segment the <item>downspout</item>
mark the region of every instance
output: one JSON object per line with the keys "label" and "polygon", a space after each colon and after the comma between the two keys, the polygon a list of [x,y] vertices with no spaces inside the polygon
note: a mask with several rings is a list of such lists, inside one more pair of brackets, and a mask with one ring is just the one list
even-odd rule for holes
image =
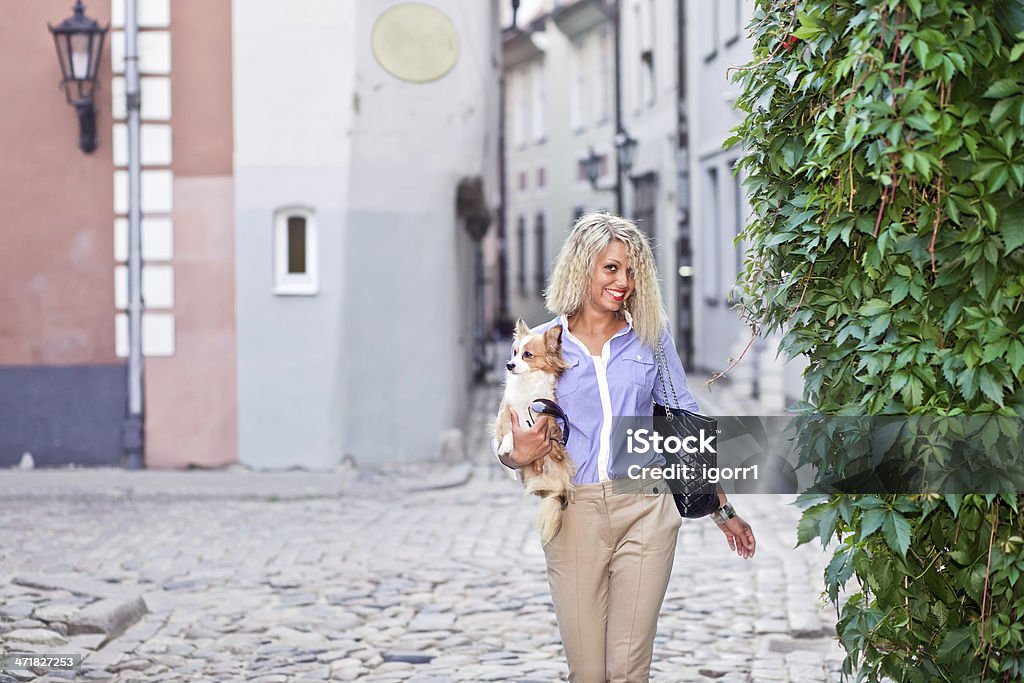
{"label": "downspout", "polygon": [[141,107],[137,44],[138,28],[135,0],[125,0],[124,38],[125,42],[125,73],[128,150],[128,246],[129,362],[127,383],[128,405],[122,433],[126,469],[140,469],[144,467],[144,422],[142,336],[141,259],[141,210],[140,111]]}
{"label": "downspout", "polygon": [[[621,0],[615,0],[610,8],[614,34],[614,88],[615,92],[614,101],[615,108],[614,115],[616,136],[623,131],[622,112],[621,102],[622,98],[621,89]],[[615,159],[616,173],[615,193],[616,213],[622,216],[623,208],[623,170],[619,163],[617,154],[613,154]]]}

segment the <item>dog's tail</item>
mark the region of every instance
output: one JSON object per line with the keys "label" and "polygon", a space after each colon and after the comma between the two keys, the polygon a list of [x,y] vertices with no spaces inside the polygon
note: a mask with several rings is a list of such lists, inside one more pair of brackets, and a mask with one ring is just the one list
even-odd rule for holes
{"label": "dog's tail", "polygon": [[548,544],[561,529],[563,511],[567,502],[565,494],[559,494],[553,491],[543,491],[538,513],[537,522],[541,537],[542,546]]}

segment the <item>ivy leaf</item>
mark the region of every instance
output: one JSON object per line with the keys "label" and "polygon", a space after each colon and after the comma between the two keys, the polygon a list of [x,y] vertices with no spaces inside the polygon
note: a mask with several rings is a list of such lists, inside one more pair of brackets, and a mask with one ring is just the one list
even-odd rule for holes
{"label": "ivy leaf", "polygon": [[987,298],[997,278],[998,274],[995,267],[991,263],[985,262],[976,265],[973,274],[973,281],[982,297]]}
{"label": "ivy leaf", "polygon": [[1019,341],[1015,340],[1007,347],[1007,361],[1015,374],[1020,373],[1022,367],[1024,367],[1024,345]]}
{"label": "ivy leaf", "polygon": [[852,560],[853,551],[848,550],[847,551],[837,552],[830,562],[826,569],[825,578],[830,598],[834,601],[838,598],[838,591],[852,575],[854,570],[854,564]]}
{"label": "ivy leaf", "polygon": [[804,511],[798,523],[797,546],[804,544],[812,540],[819,535],[820,525],[821,519],[830,508],[829,504],[825,503],[814,506]]}
{"label": "ivy leaf", "polygon": [[941,661],[950,662],[954,662],[963,658],[975,647],[974,630],[974,626],[963,626],[946,633],[941,642],[937,651],[937,656]]}
{"label": "ivy leaf", "polygon": [[986,341],[986,345],[983,352],[981,360],[982,363],[990,363],[994,360],[1002,357],[1007,351],[1011,340],[1007,337],[1003,337],[994,341]]}
{"label": "ivy leaf", "polygon": [[944,497],[945,501],[950,508],[954,519],[958,517],[960,508],[963,500],[963,494],[945,494]]}
{"label": "ivy leaf", "polygon": [[957,382],[962,394],[967,401],[972,401],[977,394],[978,388],[978,372],[977,368],[969,368],[960,373]]}
{"label": "ivy leaf", "polygon": [[1003,210],[999,227],[1004,245],[1004,254],[1008,255],[1015,250],[1024,244],[1024,203],[1019,202]]}
{"label": "ivy leaf", "polygon": [[882,532],[888,546],[895,551],[900,553],[901,556],[905,557],[910,544],[911,531],[909,522],[901,513],[894,511],[888,511],[884,518],[882,526]]}
{"label": "ivy leaf", "polygon": [[991,85],[981,97],[995,99],[1003,99],[1020,92],[1020,85],[1017,81],[1008,79],[1000,79]]}
{"label": "ivy leaf", "polygon": [[881,315],[876,318],[872,324],[868,332],[868,337],[872,338],[882,334],[889,328],[891,321],[891,315]]}
{"label": "ivy leaf", "polygon": [[830,505],[820,517],[818,534],[824,549],[834,534],[838,519],[838,508]]}
{"label": "ivy leaf", "polygon": [[858,312],[860,315],[868,317],[873,317],[890,310],[890,303],[882,299],[876,298],[870,300],[861,306]]}
{"label": "ivy leaf", "polygon": [[922,401],[923,386],[921,382],[916,376],[912,376],[900,392],[904,402],[908,408],[920,406]]}
{"label": "ivy leaf", "polygon": [[997,380],[989,366],[984,366],[980,368],[979,377],[979,387],[986,397],[1001,407],[1003,406],[1003,395],[1004,387],[1002,383]]}
{"label": "ivy leaf", "polygon": [[913,41],[912,45],[912,49],[919,62],[923,65],[926,63],[930,49],[928,44],[923,40],[918,38]]}
{"label": "ivy leaf", "polygon": [[865,510],[862,516],[858,541],[862,541],[879,529],[882,525],[888,511],[882,507]]}
{"label": "ivy leaf", "polygon": [[792,35],[801,40],[812,40],[822,33],[821,28],[810,26],[802,26],[794,31]]}

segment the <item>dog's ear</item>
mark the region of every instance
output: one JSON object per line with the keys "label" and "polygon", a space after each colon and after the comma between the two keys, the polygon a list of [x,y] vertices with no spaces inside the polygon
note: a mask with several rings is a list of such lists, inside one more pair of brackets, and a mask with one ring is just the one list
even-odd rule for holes
{"label": "dog's ear", "polygon": [[529,328],[524,321],[520,318],[517,322],[516,330],[515,334],[517,339],[520,339],[531,333]]}
{"label": "dog's ear", "polygon": [[555,350],[560,346],[563,329],[561,325],[557,325],[550,328],[546,331],[544,336],[546,349]]}

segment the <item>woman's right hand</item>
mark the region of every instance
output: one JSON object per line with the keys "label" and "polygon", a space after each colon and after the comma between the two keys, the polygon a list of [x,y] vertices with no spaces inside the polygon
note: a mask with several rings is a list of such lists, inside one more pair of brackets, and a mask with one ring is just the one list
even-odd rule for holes
{"label": "woman's right hand", "polygon": [[513,440],[513,450],[509,458],[521,468],[552,452],[552,443],[548,435],[548,422],[551,418],[546,415],[540,415],[533,427],[521,428],[517,412],[512,409],[511,414],[511,424]]}

